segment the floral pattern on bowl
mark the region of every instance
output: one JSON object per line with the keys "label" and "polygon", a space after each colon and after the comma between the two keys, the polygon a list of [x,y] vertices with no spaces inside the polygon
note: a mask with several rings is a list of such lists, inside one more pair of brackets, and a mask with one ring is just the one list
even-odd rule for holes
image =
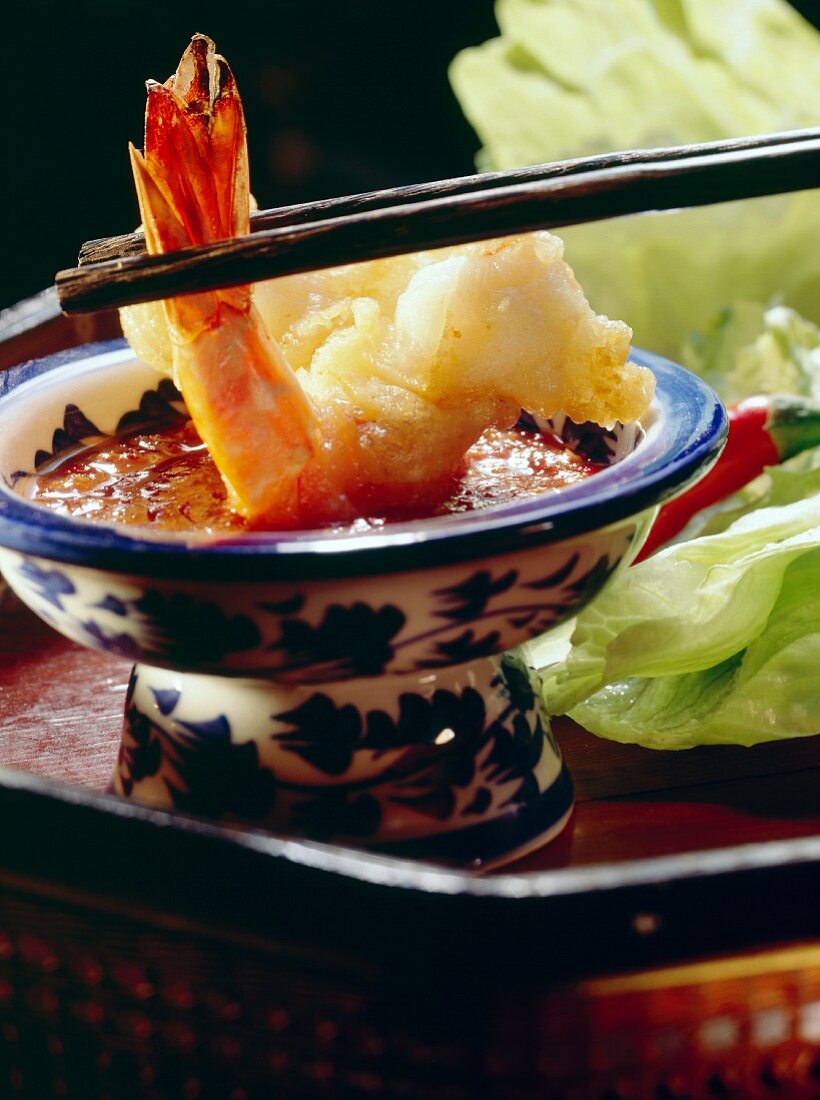
{"label": "floral pattern on bowl", "polygon": [[327,685],[321,690],[249,681],[226,693],[215,677],[181,676],[169,671],[140,667],[132,674],[114,790],[143,802],[312,837],[321,840],[367,845],[395,854],[423,856],[479,866],[524,850],[564,824],[572,808],[572,786],[542,709],[535,677],[511,656],[501,662],[487,658],[470,666],[470,673],[445,669],[434,675],[401,678],[400,685],[368,681]]}
{"label": "floral pattern on bowl", "polygon": [[114,528],[56,515],[22,498],[27,472],[85,438],[185,416],[178,394],[116,342],[12,369],[1,383],[8,394],[0,403],[0,567],[21,598],[55,628],[77,641],[135,662],[114,786],[121,795],[184,811],[319,838],[351,841],[397,852],[474,863],[505,859],[558,832],[571,810],[571,785],[543,714],[532,674],[501,655],[577,612],[638,551],[658,503],[696,478],[717,455],[726,431],[725,413],[711,390],[672,364],[640,352],[635,357],[657,373],[658,395],[645,425],[603,429],[558,418],[538,425],[607,467],[575,487],[478,511],[358,533],[319,531],[234,535],[202,540]]}

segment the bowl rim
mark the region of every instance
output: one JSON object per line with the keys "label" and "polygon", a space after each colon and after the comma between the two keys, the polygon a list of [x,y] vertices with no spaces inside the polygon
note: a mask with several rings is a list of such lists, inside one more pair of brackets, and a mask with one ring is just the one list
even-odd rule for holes
{"label": "bowl rim", "polygon": [[[123,574],[175,579],[235,581],[328,578],[400,572],[518,552],[603,528],[636,515],[683,490],[716,460],[728,433],[728,415],[714,390],[704,381],[666,358],[634,347],[630,357],[656,374],[656,392],[651,411],[657,430],[633,454],[577,484],[557,492],[463,514],[393,523],[382,529],[339,534],[326,531],[254,533],[193,540],[178,535],[161,537],[62,516],[26,500],[0,480],[0,547],[49,560]],[[27,392],[80,371],[108,368],[137,358],[124,339],[85,345],[12,367],[0,375],[0,412],[25,399]]]}

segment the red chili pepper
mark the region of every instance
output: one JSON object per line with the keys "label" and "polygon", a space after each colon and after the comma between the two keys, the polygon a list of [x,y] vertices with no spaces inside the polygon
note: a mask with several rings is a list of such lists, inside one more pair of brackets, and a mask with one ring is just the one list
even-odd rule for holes
{"label": "red chili pepper", "polygon": [[820,445],[820,404],[796,397],[777,395],[749,397],[728,408],[729,433],[726,445],[716,463],[708,473],[688,490],[661,507],[646,542],[635,560],[640,562],[680,532],[697,512],[721,501],[740,489],[769,466],[776,465],[803,450]]}

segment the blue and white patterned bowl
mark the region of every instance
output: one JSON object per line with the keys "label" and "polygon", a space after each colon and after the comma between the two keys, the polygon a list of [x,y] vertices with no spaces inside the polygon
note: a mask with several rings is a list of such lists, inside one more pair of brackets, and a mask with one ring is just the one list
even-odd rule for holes
{"label": "blue and white patterned bowl", "polygon": [[643,426],[608,431],[559,419],[544,426],[581,451],[610,463],[593,477],[567,489],[478,512],[404,523],[356,534],[321,531],[234,535],[195,541],[62,517],[23,498],[21,488],[35,466],[83,440],[144,421],[184,416],[177,394],[120,341],[77,349],[12,369],[0,378],[0,568],[21,598],[52,626],[76,641],[135,661],[114,790],[140,801],[306,835],[464,863],[504,859],[560,832],[571,810],[572,788],[541,708],[536,678],[514,658],[500,655],[577,612],[638,551],[658,504],[691,484],[716,457],[727,433],[725,413],[712,390],[680,368],[646,352],[633,357],[656,373],[657,395]]}

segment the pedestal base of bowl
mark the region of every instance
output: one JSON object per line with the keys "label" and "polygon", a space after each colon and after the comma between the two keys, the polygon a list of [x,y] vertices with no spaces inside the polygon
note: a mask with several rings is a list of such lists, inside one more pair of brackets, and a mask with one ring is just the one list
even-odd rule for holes
{"label": "pedestal base of bowl", "polygon": [[143,803],[316,840],[355,845],[389,853],[480,868],[513,859],[558,835],[569,819],[573,800],[572,784],[542,709],[536,675],[508,654],[418,674],[315,685],[292,685],[261,680],[207,676],[137,665],[132,674],[113,791]]}

